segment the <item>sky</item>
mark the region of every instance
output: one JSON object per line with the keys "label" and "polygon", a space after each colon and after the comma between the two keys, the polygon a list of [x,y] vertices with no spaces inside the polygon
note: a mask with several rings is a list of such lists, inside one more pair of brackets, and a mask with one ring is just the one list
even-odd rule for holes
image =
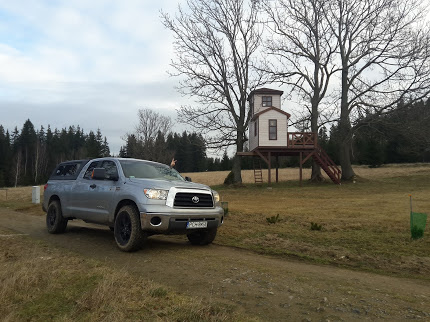
{"label": "sky", "polygon": [[[11,132],[17,126],[19,131],[26,120],[30,119],[36,129],[50,125],[52,129],[79,125],[86,133],[99,129],[107,139],[112,153],[118,153],[125,134],[133,131],[137,122],[138,109],[150,108],[176,121],[176,110],[189,99],[183,97],[174,90],[179,79],[168,76],[169,64],[173,56],[172,36],[161,23],[160,10],[174,14],[179,0],[90,0],[37,0],[0,0],[0,124]],[[173,130],[178,132],[189,129],[177,123]]]}

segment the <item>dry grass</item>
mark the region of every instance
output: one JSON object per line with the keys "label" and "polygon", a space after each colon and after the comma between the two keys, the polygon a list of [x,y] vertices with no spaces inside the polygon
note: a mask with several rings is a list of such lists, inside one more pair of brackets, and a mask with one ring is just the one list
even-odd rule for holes
{"label": "dry grass", "polygon": [[[338,186],[328,182],[317,186],[306,181],[300,189],[297,180],[273,184],[271,190],[265,185],[245,184],[244,188],[217,186],[223,200],[228,201],[230,214],[216,241],[221,244],[255,250],[260,252],[346,266],[392,274],[397,274],[429,279],[430,273],[430,223],[428,223],[424,238],[415,241],[411,239],[409,223],[409,194],[413,195],[415,211],[430,214],[430,165],[403,165],[371,169],[364,167],[355,168],[358,178],[356,184],[346,184]],[[279,215],[281,222],[269,225],[266,218]],[[311,230],[311,222],[322,225],[322,231]],[[207,175],[204,182],[213,182],[219,179]],[[290,170],[282,170],[292,175]]]}
{"label": "dry grass", "polygon": [[[35,215],[43,215],[41,204],[32,204],[32,187],[31,186],[27,187],[7,188],[7,195],[5,190],[0,190],[0,207],[8,208],[19,211]],[[43,201],[43,186],[40,186],[41,202]]]}
{"label": "dry grass", "polygon": [[93,321],[122,321],[126,320],[147,321],[161,320],[166,321],[217,321],[246,320],[246,318],[217,303],[202,303],[200,299],[179,295],[165,287],[119,270],[113,270],[94,261],[85,260],[77,256],[60,251],[22,236],[4,236],[11,233],[3,230],[1,239],[7,239],[7,243],[1,240],[2,246],[0,253],[0,314],[3,321],[44,321],[51,320],[74,321],[78,320]]}

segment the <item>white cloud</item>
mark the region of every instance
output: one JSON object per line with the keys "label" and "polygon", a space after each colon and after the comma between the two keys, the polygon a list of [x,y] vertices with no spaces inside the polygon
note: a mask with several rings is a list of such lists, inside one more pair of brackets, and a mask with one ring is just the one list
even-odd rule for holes
{"label": "white cloud", "polygon": [[[118,153],[124,134],[134,129],[138,108],[152,108],[175,119],[176,109],[187,101],[173,89],[178,80],[170,78],[166,73],[173,54],[171,34],[165,29],[160,20],[160,9],[173,13],[177,7],[177,1],[165,0],[153,1],[131,0],[124,1],[112,0],[100,0],[18,1],[0,0],[0,65],[0,124],[11,131],[16,126],[20,129],[27,118],[38,128],[50,124],[53,129],[79,125],[87,132],[99,128],[107,138],[113,152]],[[183,131],[183,127],[179,125],[174,130]]]}

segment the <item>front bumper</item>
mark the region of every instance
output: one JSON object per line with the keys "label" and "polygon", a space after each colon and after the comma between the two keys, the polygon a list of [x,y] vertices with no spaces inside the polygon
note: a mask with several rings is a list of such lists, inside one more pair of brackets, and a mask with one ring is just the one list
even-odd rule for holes
{"label": "front bumper", "polygon": [[187,231],[187,223],[193,221],[207,222],[207,229],[217,228],[223,224],[223,210],[220,206],[210,210],[203,210],[199,213],[188,213],[185,211],[182,213],[174,212],[176,213],[150,213],[142,212],[140,213],[141,225],[142,230],[157,233],[182,233]]}

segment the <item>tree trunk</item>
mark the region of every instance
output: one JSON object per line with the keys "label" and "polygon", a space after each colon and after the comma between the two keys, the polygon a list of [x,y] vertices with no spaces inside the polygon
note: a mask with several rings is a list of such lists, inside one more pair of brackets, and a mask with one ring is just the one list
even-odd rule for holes
{"label": "tree trunk", "polygon": [[39,162],[40,150],[40,143],[38,139],[36,141],[35,158],[35,171],[34,182],[36,185],[38,181],[39,167],[40,167]]}
{"label": "tree trunk", "polygon": [[342,172],[341,180],[346,181],[352,180],[355,174],[352,168],[351,161],[351,153],[350,148],[352,140],[352,133],[350,119],[349,115],[348,94],[348,84],[347,79],[348,73],[348,69],[344,68],[342,71],[342,83],[341,106],[341,112],[339,124],[339,131],[341,140],[340,147],[340,153],[339,155]]}
{"label": "tree trunk", "polygon": [[14,186],[16,189],[20,175],[21,159],[21,152],[20,149],[17,153],[16,158],[15,178],[15,182]]}
{"label": "tree trunk", "polygon": [[[320,93],[319,78],[319,67],[320,69],[319,61],[315,61],[314,65],[314,77],[315,83],[314,92],[313,96],[311,100],[312,109],[311,116],[311,131],[317,134],[316,139],[318,139],[319,126],[318,125],[319,112],[318,109]],[[312,164],[312,168],[311,181],[314,182],[320,182],[324,181],[324,180],[321,174],[321,169],[319,165],[313,160]],[[315,145],[319,143],[315,142]]]}
{"label": "tree trunk", "polygon": [[321,169],[319,165],[313,159],[312,164],[312,172],[310,181],[315,182],[323,182],[324,180],[324,179],[321,173]]}
{"label": "tree trunk", "polygon": [[[319,127],[318,124],[319,113],[318,108],[318,98],[320,94],[319,91],[319,87],[316,87],[315,90],[314,96],[311,101],[312,106],[311,123],[311,131],[317,134],[316,138],[318,138]],[[319,165],[313,160],[312,165],[312,172],[310,181],[315,182],[320,182],[324,181],[324,179],[321,173],[321,169]],[[316,66],[315,78],[318,80],[318,66]],[[316,145],[319,142],[315,142]]]}
{"label": "tree trunk", "polygon": [[[233,163],[232,170],[234,178],[234,183],[237,184],[242,184],[241,169],[241,157],[237,156],[236,155],[233,159]],[[238,131],[237,134],[236,149],[237,147],[236,152],[243,152],[243,147],[244,143],[243,138],[244,137],[242,132]]]}
{"label": "tree trunk", "polygon": [[340,178],[344,181],[349,181],[353,179],[355,175],[355,173],[353,169],[352,168],[350,154],[351,153],[350,148],[350,144],[349,140],[343,140],[340,146],[340,162],[342,170],[342,178]]}

